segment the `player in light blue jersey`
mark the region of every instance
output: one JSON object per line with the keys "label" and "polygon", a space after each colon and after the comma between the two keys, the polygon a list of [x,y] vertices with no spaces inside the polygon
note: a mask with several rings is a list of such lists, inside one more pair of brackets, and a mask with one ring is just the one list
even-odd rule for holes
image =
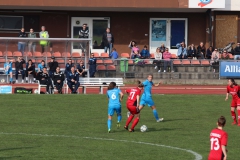
{"label": "player in light blue jersey", "polygon": [[9,60],[9,58],[6,62],[5,64],[4,62],[4,66],[5,74],[10,75],[10,84],[14,83],[13,82],[13,80],[12,76],[13,78],[12,69],[12,64],[13,60]]}
{"label": "player in light blue jersey", "polygon": [[142,83],[144,86],[144,93],[142,95],[139,107],[140,111],[145,105],[147,105],[152,108],[153,114],[157,121],[158,122],[164,121],[163,120],[163,118],[159,118],[158,116],[158,112],[157,112],[153,99],[152,101],[152,96],[151,89],[152,91],[152,86],[160,86],[158,85],[162,83],[160,81],[158,84],[154,84],[152,81],[153,77],[152,75],[148,75],[148,76],[147,80]]}
{"label": "player in light blue jersey", "polygon": [[123,94],[120,89],[119,90],[116,86],[116,84],[115,82],[111,82],[108,87],[107,95],[108,97],[108,123],[107,121],[108,127],[108,133],[110,133],[111,129],[112,121],[112,117],[114,114],[115,111],[117,115],[117,125],[118,129],[120,126],[120,122],[122,118],[121,113],[121,102],[123,98]]}

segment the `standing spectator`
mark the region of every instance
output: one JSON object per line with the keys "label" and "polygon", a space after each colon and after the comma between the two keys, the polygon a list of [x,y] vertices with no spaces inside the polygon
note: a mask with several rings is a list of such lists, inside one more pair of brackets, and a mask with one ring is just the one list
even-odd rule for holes
{"label": "standing spectator", "polygon": [[213,50],[213,47],[211,45],[207,50],[206,59],[211,59],[212,54]]}
{"label": "standing spectator", "polygon": [[74,65],[72,62],[72,59],[69,59],[68,62],[65,67],[65,75],[67,75],[70,71],[71,73],[71,67],[75,66]]}
{"label": "standing spectator", "polygon": [[45,61],[43,60],[42,59],[41,63],[38,64],[38,72],[42,71],[44,67],[46,67]]}
{"label": "standing spectator", "polygon": [[29,80],[28,75],[31,74],[33,75],[33,81],[35,84],[36,80],[35,65],[32,61],[33,60],[29,59],[27,64],[26,65],[26,82],[27,84]]}
{"label": "standing spectator", "polygon": [[240,43],[237,43],[237,45],[234,50],[234,60],[239,60],[240,58]]}
{"label": "standing spectator", "polygon": [[[39,72],[37,75],[37,80],[39,80],[39,83],[43,85],[46,85],[46,94],[52,94],[54,90],[51,77],[49,75],[47,71],[47,68],[45,67],[44,66],[43,71]],[[51,85],[51,89],[49,91],[49,88]]]}
{"label": "standing spectator", "polygon": [[215,49],[212,53],[211,57],[210,66],[210,72],[213,66],[213,71],[214,73],[219,64],[219,61],[220,55],[217,49]]}
{"label": "standing spectator", "polygon": [[61,70],[60,72],[60,68],[58,67],[57,66],[56,70],[53,75],[53,80],[54,84],[56,87],[58,91],[58,93],[62,94],[62,89],[64,80],[65,80],[64,74]]}
{"label": "standing spectator", "polygon": [[[79,76],[78,72],[75,71],[75,67],[71,67],[71,71],[72,72],[68,73],[67,78],[67,84],[70,89],[72,94],[76,94],[78,89],[80,85],[79,80]],[[73,90],[73,86],[74,84],[74,88]]]}
{"label": "standing spectator", "polygon": [[79,34],[79,38],[88,38],[89,36],[89,31],[87,25],[88,24],[83,24],[82,27],[82,29],[80,29]]}
{"label": "standing spectator", "polygon": [[187,50],[188,54],[187,57],[192,57],[193,59],[197,59],[196,56],[197,58],[196,50],[194,44],[191,44],[188,48],[188,52]]}
{"label": "standing spectator", "polygon": [[178,47],[177,55],[179,58],[180,59],[186,59],[187,57],[187,50],[185,42],[181,42],[181,43],[176,44],[177,49]]}
{"label": "standing spectator", "polygon": [[[34,53],[36,48],[36,42],[32,41],[29,41],[28,45],[28,49],[30,53],[32,49],[33,53]],[[28,38],[36,38],[36,34],[35,34],[33,29],[31,27],[30,32],[28,35]]]}
{"label": "standing spectator", "polygon": [[14,83],[13,82],[13,78],[11,77],[13,77],[12,70],[12,64],[13,60],[11,60],[7,59],[6,63],[4,63],[4,70],[6,75],[10,75],[10,84]]}
{"label": "standing spectator", "polygon": [[118,53],[115,48],[113,48],[111,53],[110,53],[109,57],[113,59],[118,59]]}
{"label": "standing spectator", "polygon": [[105,33],[103,34],[102,41],[104,45],[104,52],[107,53],[108,48],[109,50],[109,55],[112,50],[113,45],[114,41],[114,37],[112,33],[110,32],[110,28],[107,28]]}
{"label": "standing spectator", "polygon": [[200,57],[202,59],[206,58],[206,54],[205,56],[206,49],[203,43],[204,42],[200,42],[200,44],[197,48],[197,57]]}
{"label": "standing spectator", "polygon": [[166,48],[163,42],[159,48],[160,48],[160,52],[162,50],[164,53]]}
{"label": "standing spectator", "polygon": [[15,66],[16,70],[15,73],[16,83],[18,83],[18,74],[21,74],[22,76],[22,83],[24,83],[25,73],[24,72],[23,65],[25,62],[26,61],[22,58],[20,57],[19,56],[16,62],[15,61]]}
{"label": "standing spectator", "polygon": [[[52,43],[47,41],[41,40],[40,43],[42,49],[42,53],[46,52],[45,51],[45,49],[49,44],[50,48],[50,52],[52,53]],[[49,34],[48,31],[45,30],[45,26],[42,26],[41,28],[41,32],[39,34],[40,38],[45,38],[45,39],[49,38]]]}
{"label": "standing spectator", "polygon": [[164,66],[164,72],[166,72],[167,68],[167,66],[170,66],[171,68],[171,72],[175,72],[173,71],[173,67],[171,59],[171,54],[172,53],[168,52],[168,48],[166,48],[164,54],[163,52]]}
{"label": "standing spectator", "polygon": [[[26,43],[27,42],[20,41],[18,43],[18,52],[19,50],[22,54],[23,57],[25,49]],[[26,38],[27,37],[27,33],[26,35],[25,31],[23,27],[19,33],[19,37],[22,38]]]}
{"label": "standing spectator", "polygon": [[149,59],[150,58],[150,54],[148,50],[146,44],[143,49],[140,53],[141,57],[139,58],[144,59]]}
{"label": "standing spectator", "polygon": [[89,65],[89,71],[90,77],[95,77],[94,74],[95,76],[96,68],[96,61],[97,61],[95,57],[94,59],[94,54],[91,54],[91,56],[88,63]]}
{"label": "standing spectator", "polygon": [[52,77],[52,75],[56,70],[57,66],[58,68],[58,63],[59,62],[55,61],[55,57],[51,57],[51,59],[48,65],[49,65],[49,76]]}
{"label": "standing spectator", "polygon": [[139,50],[139,47],[138,47],[136,42],[134,41],[130,41],[130,43],[128,47],[131,49],[131,53],[130,56],[131,58],[134,53],[134,48],[138,48]]}
{"label": "standing spectator", "polygon": [[156,50],[155,54],[154,52],[155,61],[154,59],[153,64],[155,64],[155,69],[158,69],[159,74],[161,71],[161,67],[162,53],[161,54],[159,46]]}
{"label": "standing spectator", "polygon": [[80,76],[85,77],[87,73],[86,74],[84,62],[81,60],[79,64],[77,66],[77,72],[78,72]]}

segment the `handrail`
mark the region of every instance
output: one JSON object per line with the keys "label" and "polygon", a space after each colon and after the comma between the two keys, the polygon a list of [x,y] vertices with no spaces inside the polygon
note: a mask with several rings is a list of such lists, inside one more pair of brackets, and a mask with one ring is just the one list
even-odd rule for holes
{"label": "handrail", "polygon": [[37,40],[42,40],[55,41],[53,40],[58,41],[91,41],[91,39],[87,38],[89,39],[77,38],[31,38],[25,37],[27,38],[13,37],[0,37],[0,41],[3,40],[27,40],[25,41],[30,40],[34,40],[32,41]]}

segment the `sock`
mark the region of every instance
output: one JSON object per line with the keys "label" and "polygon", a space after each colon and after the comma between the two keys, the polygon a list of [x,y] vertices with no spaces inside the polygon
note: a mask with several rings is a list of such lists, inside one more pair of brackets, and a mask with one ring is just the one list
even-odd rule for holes
{"label": "sock", "polygon": [[131,122],[134,117],[131,113],[126,122],[126,126],[128,126],[130,122]]}
{"label": "sock", "polygon": [[34,82],[36,79],[37,78],[33,78]]}
{"label": "sock", "polygon": [[18,80],[16,80],[16,83],[18,83]]}
{"label": "sock", "polygon": [[108,125],[108,130],[111,129],[111,125],[112,123],[111,119],[108,119],[108,123],[107,121]]}
{"label": "sock", "polygon": [[28,77],[26,77],[26,81],[28,81]]}
{"label": "sock", "polygon": [[156,120],[158,120],[159,119],[157,110],[155,108],[153,111],[153,114]]}
{"label": "sock", "polygon": [[138,124],[139,120],[138,116],[137,118],[135,118],[132,124],[131,129],[132,130],[134,130],[135,126]]}
{"label": "sock", "polygon": [[231,111],[232,118],[234,121],[235,123],[236,121],[236,115],[234,111]]}
{"label": "sock", "polygon": [[10,82],[12,82],[13,78],[10,78]]}
{"label": "sock", "polygon": [[240,110],[237,110],[238,114],[238,124],[240,124]]}
{"label": "sock", "polygon": [[117,118],[118,124],[120,122],[122,118],[121,114],[117,116]]}
{"label": "sock", "polygon": [[22,80],[22,84],[24,82],[23,78]]}

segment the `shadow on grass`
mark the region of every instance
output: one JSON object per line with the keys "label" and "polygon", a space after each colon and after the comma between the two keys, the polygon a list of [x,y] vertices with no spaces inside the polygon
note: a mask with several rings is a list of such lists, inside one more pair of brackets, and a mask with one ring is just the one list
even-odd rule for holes
{"label": "shadow on grass", "polygon": [[193,120],[191,119],[187,119],[189,118],[185,119],[164,119],[164,121],[163,122],[159,122],[161,123],[175,121],[180,121]]}
{"label": "shadow on grass", "polygon": [[23,156],[14,156],[10,157],[0,157],[0,160],[12,159],[21,158]]}
{"label": "shadow on grass", "polygon": [[[16,148],[8,148],[0,149],[0,152],[9,151],[18,150],[22,149],[26,149],[35,148],[33,147],[20,147]],[[9,157],[0,157],[0,160],[11,159],[21,158],[23,156],[13,156]]]}
{"label": "shadow on grass", "polygon": [[170,131],[182,129],[180,128],[148,128],[148,132],[161,131]]}

